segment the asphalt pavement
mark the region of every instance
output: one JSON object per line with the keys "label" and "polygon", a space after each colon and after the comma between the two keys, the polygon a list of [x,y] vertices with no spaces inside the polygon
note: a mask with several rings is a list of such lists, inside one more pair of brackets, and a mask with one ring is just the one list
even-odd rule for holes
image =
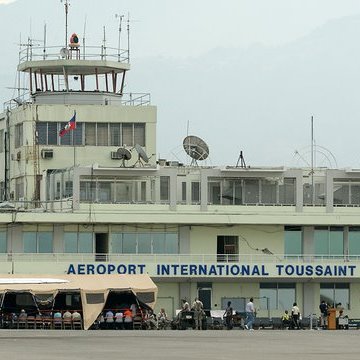
{"label": "asphalt pavement", "polygon": [[347,360],[360,358],[360,330],[341,331],[305,330],[294,331],[284,330],[256,330],[252,331],[238,330],[209,330],[205,331],[189,330],[149,330],[117,331],[33,330],[0,330],[0,355],[3,360],[56,360],[61,359],[92,360],[123,359],[170,360],[203,359],[232,360],[241,358],[255,360],[272,360],[323,359],[332,360],[336,359]]}

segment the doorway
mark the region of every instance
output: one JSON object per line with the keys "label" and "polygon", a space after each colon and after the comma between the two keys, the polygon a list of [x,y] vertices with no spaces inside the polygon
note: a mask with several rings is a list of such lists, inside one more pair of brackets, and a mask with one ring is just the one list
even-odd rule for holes
{"label": "doorway", "polygon": [[107,259],[107,255],[109,252],[109,250],[108,233],[95,233],[95,261],[106,261]]}
{"label": "doorway", "polygon": [[198,296],[199,300],[203,303],[203,307],[204,311],[210,311],[212,307],[212,284],[210,283],[198,283]]}

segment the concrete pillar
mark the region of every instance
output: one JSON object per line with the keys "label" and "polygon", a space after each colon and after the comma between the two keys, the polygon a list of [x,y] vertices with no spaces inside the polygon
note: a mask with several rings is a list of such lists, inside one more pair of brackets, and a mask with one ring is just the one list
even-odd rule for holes
{"label": "concrete pillar", "polygon": [[314,244],[313,240],[314,236],[314,227],[312,226],[304,226],[303,229],[303,249],[304,259],[306,262],[306,257],[309,256],[312,258],[314,253]]}
{"label": "concrete pillar", "polygon": [[207,171],[202,170],[200,173],[200,205],[201,211],[207,211],[208,199],[208,176]]}
{"label": "concrete pillar", "polygon": [[64,253],[64,240],[63,242],[64,229],[63,225],[58,225],[54,224],[53,235],[53,249],[54,253]]}
{"label": "concrete pillar", "polygon": [[310,282],[308,282],[303,284],[303,317],[308,317],[312,314],[316,314],[317,312],[316,308],[318,305],[316,301],[315,300],[316,291],[317,284]]}
{"label": "concrete pillar", "polygon": [[179,229],[179,253],[182,254],[190,254],[190,226],[180,226]]}

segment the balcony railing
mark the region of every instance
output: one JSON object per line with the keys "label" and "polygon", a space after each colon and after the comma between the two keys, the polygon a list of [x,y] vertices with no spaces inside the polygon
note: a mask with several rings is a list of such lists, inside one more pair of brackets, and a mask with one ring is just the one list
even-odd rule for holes
{"label": "balcony railing", "polygon": [[[29,45],[19,51],[19,62],[21,63],[27,61],[55,60],[70,58],[71,54],[70,50],[61,51],[64,47],[63,45],[55,46],[49,46],[45,47],[37,45]],[[121,62],[129,62],[129,51],[122,49],[120,50],[116,48],[103,46],[87,46],[85,47],[81,46],[78,48],[79,54],[79,58],[82,60],[109,60]]]}
{"label": "balcony railing", "polygon": [[360,256],[334,256],[324,255],[320,256],[316,255],[293,255],[293,256],[281,254],[247,254],[235,255],[231,254],[227,255],[211,254],[105,254],[85,253],[81,254],[75,253],[4,253],[0,255],[0,262],[46,262],[67,263],[71,262],[78,263],[84,263],[97,261],[102,262],[131,263],[175,263],[179,264],[202,263],[241,263],[245,264],[278,263],[294,264],[311,263],[323,264],[338,263],[360,262]]}

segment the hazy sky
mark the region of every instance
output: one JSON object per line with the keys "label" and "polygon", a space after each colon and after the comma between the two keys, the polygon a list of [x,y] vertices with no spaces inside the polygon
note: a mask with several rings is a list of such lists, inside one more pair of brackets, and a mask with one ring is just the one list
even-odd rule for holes
{"label": "hazy sky", "polygon": [[[224,0],[220,1],[206,0],[70,0],[69,17],[69,33],[77,32],[81,40],[85,36],[87,45],[101,45],[103,34],[103,26],[106,26],[107,45],[117,47],[119,22],[114,14],[130,15],[132,64],[145,65],[150,58],[152,65],[157,58],[162,64],[197,67],[207,53],[214,56],[214,68],[221,68],[222,60],[226,64],[235,53],[239,57],[239,51],[254,51],[258,46],[273,49],[290,46],[297,41],[308,36],[333,20],[360,15],[360,0]],[[2,48],[0,55],[0,94],[3,101],[8,100],[12,95],[13,90],[5,88],[15,86],[15,69],[18,59],[18,42],[23,42],[30,36],[40,42],[43,38],[43,29],[46,22],[48,45],[61,45],[64,41],[64,5],[58,0],[0,0],[1,21],[0,26],[0,37]],[[186,122],[189,121],[194,130],[200,131],[202,125],[198,117],[199,109],[195,109],[195,104],[189,103],[183,123],[179,125],[180,118],[178,109],[181,98],[169,99],[168,92],[174,89],[158,89],[163,78],[175,77],[176,68],[158,65],[159,71],[156,78],[150,77],[151,69],[143,69],[135,79],[140,91],[154,92],[153,103],[158,106],[158,138],[168,137],[163,144],[158,143],[158,150],[164,153],[171,152],[181,141],[181,135],[177,139],[175,134],[181,131],[185,132]],[[308,133],[297,142],[293,139],[286,139],[282,133],[277,136],[271,133],[269,148],[284,141],[284,148],[279,148],[279,154],[270,165],[283,165],[294,150],[306,144]],[[333,149],[332,144],[326,143],[327,147],[339,157],[339,165],[360,167],[360,158],[348,156],[339,142]],[[212,134],[210,125],[205,133],[210,147],[217,150],[211,161],[216,164],[227,155],[221,153],[221,146],[217,141],[216,126]],[[196,97],[199,91],[196,86],[196,72],[192,72],[187,82],[189,95]],[[217,109],[208,110],[226,114],[220,121],[224,123],[232,116],[221,107],[225,105],[220,102]],[[283,114],[275,112],[266,116],[274,122],[284,123]],[[256,156],[256,162],[262,164],[270,163],[267,155],[259,152]],[[313,109],[307,103],[307,107],[301,115],[308,122]],[[221,89],[225,94],[228,87],[234,90],[234,84],[224,82]],[[126,42],[126,21],[123,25],[122,44]],[[202,91],[204,100],[208,90],[210,99],[212,89],[203,87]],[[260,99],[248,98],[248,102],[254,101],[261,107]],[[259,114],[259,118],[253,118],[261,124],[263,114]],[[351,111],[355,103],[348,104],[347,111]],[[288,112],[299,110],[289,105]],[[354,34],[354,44],[358,39],[360,34]],[[248,143],[248,146],[255,158],[255,152]],[[236,66],[231,70],[236,78]],[[327,106],[335,101],[327,99]],[[170,125],[174,133],[164,127]],[[328,138],[336,134],[329,131]],[[234,144],[234,154],[239,150]],[[237,155],[233,155],[233,162],[236,162]],[[282,158],[280,153],[289,152]],[[344,154],[337,155],[338,150]],[[243,124],[238,131],[243,130]],[[271,70],[267,70],[268,77]],[[169,100],[175,103],[169,104]]]}
{"label": "hazy sky", "polygon": [[[131,25],[133,49],[137,56],[159,55],[168,56],[195,56],[217,47],[232,47],[247,46],[254,43],[262,43],[268,45],[275,45],[289,42],[306,34],[325,23],[330,19],[352,15],[360,13],[360,2],[356,0],[224,0],[220,1],[210,0],[69,0],[69,29],[76,31],[82,38],[85,19],[87,23],[86,30],[87,41],[101,41],[103,25],[106,25],[108,39],[117,42],[118,21],[114,18],[116,13],[125,15],[129,13],[134,22]],[[6,47],[13,46],[20,33],[26,38],[31,32],[33,37],[42,37],[43,23],[47,22],[49,38],[59,39],[64,21],[64,7],[60,0],[0,0],[0,4],[4,4],[1,9],[1,28],[10,30],[13,41],[7,41]],[[2,32],[2,40],[6,39],[8,32]]]}

